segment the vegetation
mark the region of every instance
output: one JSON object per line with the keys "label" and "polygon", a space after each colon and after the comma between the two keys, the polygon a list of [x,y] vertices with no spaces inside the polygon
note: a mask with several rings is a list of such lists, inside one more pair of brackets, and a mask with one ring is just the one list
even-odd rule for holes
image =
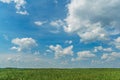
{"label": "vegetation", "polygon": [[0,69],[0,80],[120,80],[120,69],[11,69],[7,68],[9,69]]}

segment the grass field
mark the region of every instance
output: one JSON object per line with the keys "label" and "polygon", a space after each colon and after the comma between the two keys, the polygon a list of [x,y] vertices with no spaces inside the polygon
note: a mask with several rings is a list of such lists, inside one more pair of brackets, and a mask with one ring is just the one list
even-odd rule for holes
{"label": "grass field", "polygon": [[120,80],[120,69],[0,69],[0,80]]}

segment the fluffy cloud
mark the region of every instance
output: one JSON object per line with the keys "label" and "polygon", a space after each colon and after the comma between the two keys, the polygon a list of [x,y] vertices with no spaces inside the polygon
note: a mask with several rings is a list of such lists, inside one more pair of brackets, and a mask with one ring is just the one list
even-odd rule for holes
{"label": "fluffy cloud", "polygon": [[16,45],[17,46],[14,46],[10,49],[14,50],[21,51],[27,50],[29,50],[33,47],[38,45],[37,44],[35,40],[31,38],[16,38],[12,40],[12,43]]}
{"label": "fluffy cloud", "polygon": [[75,58],[72,58],[72,62],[73,61],[86,60],[90,58],[92,58],[96,56],[97,55],[93,54],[89,51],[80,51],[82,52],[78,52],[77,55],[79,57]]}
{"label": "fluffy cloud", "polygon": [[116,48],[120,49],[120,37],[119,37],[115,39],[113,43],[116,47]]}
{"label": "fluffy cloud", "polygon": [[37,21],[35,21],[34,24],[38,26],[41,26],[45,23],[47,22]]}
{"label": "fluffy cloud", "polygon": [[115,59],[120,59],[120,53],[114,52],[110,53],[109,55],[109,53],[103,54],[101,58],[102,59],[108,61],[117,60]]}
{"label": "fluffy cloud", "polygon": [[120,15],[118,14],[120,11],[120,5],[119,0],[96,0],[98,1],[94,0],[90,1],[86,0],[71,0],[71,1],[68,5],[68,15],[65,20],[67,24],[66,28],[65,26],[64,29],[65,31],[69,33],[76,33],[81,39],[81,41],[85,42],[99,40],[106,40],[110,37],[108,36],[119,34],[120,32],[119,22],[120,20]]}
{"label": "fluffy cloud", "polygon": [[50,23],[51,27],[52,25],[54,29],[55,27],[56,30],[50,32],[56,33],[60,32],[61,26],[64,26],[65,24],[62,20],[58,19],[60,20],[51,21]]}
{"label": "fluffy cloud", "polygon": [[7,4],[14,3],[15,3],[15,7],[17,11],[16,12],[16,13],[24,15],[28,15],[28,13],[25,9],[25,7],[26,1],[24,0],[0,0],[0,2],[7,3]]}
{"label": "fluffy cloud", "polygon": [[73,46],[72,45],[68,47],[64,48],[63,49],[61,45],[57,45],[55,46],[51,45],[50,47],[49,45],[50,50],[52,50],[54,52],[55,56],[56,59],[60,57],[64,57],[64,56],[68,55],[72,56],[73,54],[73,50],[72,52]]}
{"label": "fluffy cloud", "polygon": [[104,51],[105,52],[111,52],[112,50],[112,48],[104,48],[101,46],[96,47],[94,48],[94,52]]}
{"label": "fluffy cloud", "polygon": [[63,24],[65,23],[61,20],[58,20],[50,22],[50,25],[53,26],[57,27],[65,25]]}

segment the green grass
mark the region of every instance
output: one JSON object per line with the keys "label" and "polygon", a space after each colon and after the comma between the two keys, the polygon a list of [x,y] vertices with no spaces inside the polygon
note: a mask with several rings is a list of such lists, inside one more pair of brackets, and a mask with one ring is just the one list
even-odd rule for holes
{"label": "green grass", "polygon": [[120,80],[120,69],[0,69],[0,80]]}

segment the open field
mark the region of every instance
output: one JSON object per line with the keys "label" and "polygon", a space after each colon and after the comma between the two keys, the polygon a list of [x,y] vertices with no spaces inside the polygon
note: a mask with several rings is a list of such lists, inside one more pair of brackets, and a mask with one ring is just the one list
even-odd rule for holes
{"label": "open field", "polygon": [[120,69],[0,69],[0,80],[120,80]]}

